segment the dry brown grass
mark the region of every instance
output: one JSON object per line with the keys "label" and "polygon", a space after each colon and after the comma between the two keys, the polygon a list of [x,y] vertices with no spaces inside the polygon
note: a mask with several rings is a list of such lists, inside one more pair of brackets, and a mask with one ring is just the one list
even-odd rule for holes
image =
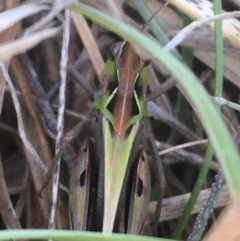
{"label": "dry brown grass", "polygon": [[[42,4],[34,4],[30,6],[23,6],[24,1],[7,0],[2,2],[2,12],[5,22],[0,17],[0,60],[4,65],[0,70],[0,111],[1,115],[0,130],[0,197],[1,229],[46,228],[48,224],[52,192],[50,184],[43,193],[43,199],[38,197],[36,191],[42,186],[46,169],[50,164],[55,152],[55,142],[57,134],[57,113],[60,82],[60,64],[62,45],[62,35],[65,3],[60,1],[53,7]],[[92,100],[89,95],[78,82],[82,79],[97,92],[101,82],[101,73],[106,59],[109,46],[120,39],[118,37],[94,23],[71,11],[70,41],[67,56],[67,84],[64,98],[66,102],[66,109],[64,113],[64,133],[70,130],[73,126],[86,117]],[[200,166],[203,161],[205,145],[196,145],[184,151],[179,150],[165,154],[162,159],[168,169],[166,176],[167,181],[166,198],[163,207],[160,229],[161,237],[169,237],[176,224],[176,220],[181,214],[182,208],[186,203],[195,181]],[[174,117],[178,88],[173,86],[156,99],[156,105],[151,112],[153,130],[156,138],[159,142],[159,151],[171,147],[168,142],[170,133],[174,129],[181,133],[176,145],[190,142],[205,139],[204,132],[199,121],[188,104],[185,108],[183,118],[180,122]],[[214,35],[207,26],[194,30],[180,45],[193,49],[194,55],[192,70],[203,83],[210,95],[213,95],[214,47]],[[224,29],[225,40],[224,51],[224,97],[233,102],[239,102],[240,74],[239,68],[240,64],[239,52],[240,44],[240,22],[235,19],[228,23],[232,26]],[[178,13],[177,8],[194,19],[202,19],[209,10],[208,5],[197,6],[184,0],[180,1],[171,0],[172,6],[163,9],[156,17],[171,38],[183,28],[182,18]],[[116,6],[110,5],[104,0],[92,1],[85,2],[138,28],[143,22],[136,11],[128,1],[118,1]],[[68,193],[60,189],[58,197],[57,216],[57,228],[62,229],[69,229],[68,208]],[[68,187],[70,169],[79,147],[79,142],[75,141],[73,145],[68,148],[63,156],[62,169],[60,177],[61,182],[64,186]],[[168,72],[153,60],[150,68],[148,82],[150,91],[154,90],[169,78]],[[239,124],[239,114],[225,106],[222,110],[222,115],[233,137],[236,135],[236,129]],[[213,181],[213,177],[219,166],[213,159],[210,171],[205,184],[205,188],[209,187]],[[229,199],[228,192],[225,187],[216,204],[217,208],[225,206]],[[238,10],[239,6],[236,1],[226,1],[224,8],[229,11]],[[206,190],[201,192],[194,214],[199,211],[204,200],[208,194]],[[194,220],[194,215],[189,221],[183,233],[184,238],[190,233]],[[152,0],[147,2],[150,9],[155,10],[162,4],[158,1]],[[151,218],[154,203],[152,203],[149,213]],[[6,13],[11,9],[17,12]],[[200,1],[204,4],[209,1]],[[80,74],[75,76],[74,71]],[[220,214],[218,208],[216,215]],[[240,222],[238,218],[235,222]]]}

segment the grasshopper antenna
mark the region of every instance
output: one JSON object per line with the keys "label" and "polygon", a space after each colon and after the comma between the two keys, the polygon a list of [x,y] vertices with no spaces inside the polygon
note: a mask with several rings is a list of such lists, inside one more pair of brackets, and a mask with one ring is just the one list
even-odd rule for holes
{"label": "grasshopper antenna", "polygon": [[157,13],[166,7],[167,7],[168,3],[169,5],[171,1],[167,1],[165,4],[155,11],[151,17],[146,21],[140,30],[142,32],[152,20],[157,14]]}

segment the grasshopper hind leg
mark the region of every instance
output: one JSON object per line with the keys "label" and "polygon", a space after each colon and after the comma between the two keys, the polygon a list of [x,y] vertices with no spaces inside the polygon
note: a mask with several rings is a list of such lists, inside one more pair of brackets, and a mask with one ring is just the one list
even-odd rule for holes
{"label": "grasshopper hind leg", "polygon": [[154,235],[157,235],[158,228],[158,224],[160,219],[162,203],[163,198],[166,185],[165,175],[164,174],[163,169],[160,158],[158,152],[152,132],[150,124],[149,119],[145,118],[144,121],[144,125],[146,136],[146,142],[152,157],[152,161],[150,163],[151,168],[153,171],[154,176],[157,182],[159,188],[159,192],[156,209],[155,216],[153,222],[153,231]]}
{"label": "grasshopper hind leg", "polygon": [[103,223],[103,219],[104,199],[104,150],[102,132],[102,115],[100,112],[98,116],[96,119],[96,129],[99,131],[96,131],[95,136],[95,156],[97,165],[98,173],[97,182],[97,186],[96,193],[97,191],[96,202],[96,228],[94,231],[102,232]]}

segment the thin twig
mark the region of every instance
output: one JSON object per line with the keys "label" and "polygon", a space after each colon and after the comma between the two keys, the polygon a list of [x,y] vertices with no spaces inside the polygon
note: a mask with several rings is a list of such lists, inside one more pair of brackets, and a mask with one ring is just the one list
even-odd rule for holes
{"label": "thin twig", "polygon": [[186,126],[181,122],[174,117],[168,112],[166,111],[161,107],[152,101],[150,101],[147,103],[148,113],[149,111],[149,116],[152,117],[157,120],[160,120],[168,125],[173,128],[174,128],[180,133],[185,136],[191,141],[200,140],[200,137],[195,134],[191,129]]}
{"label": "thin twig", "polygon": [[13,101],[17,115],[18,125],[19,134],[27,151],[33,156],[33,158],[40,167],[44,172],[45,173],[47,172],[47,168],[45,166],[34,148],[27,138],[26,134],[22,117],[20,103],[19,103],[15,89],[6,68],[5,64],[0,64],[1,67],[5,78],[10,88],[10,90]]}
{"label": "thin twig", "polygon": [[[51,20],[61,13],[62,10],[66,8],[66,6],[70,4],[76,2],[72,0],[57,0],[53,2],[55,3],[54,4],[51,10],[52,11],[49,11],[47,15],[46,15],[34,24],[29,27],[25,32],[24,35],[28,35],[31,34],[36,33],[39,31],[40,31],[48,26],[49,28],[49,24]],[[51,24],[50,25],[51,27]]]}
{"label": "thin twig", "polygon": [[207,144],[208,140],[206,139],[202,140],[194,141],[192,142],[183,144],[169,148],[159,152],[159,155],[163,155],[167,153],[181,149],[187,148],[193,146],[198,145]]}
{"label": "thin twig", "polygon": [[[174,163],[176,163],[175,159],[179,160],[181,162],[188,162],[194,165],[200,166],[202,165],[204,160],[203,160],[202,156],[198,155],[199,154],[194,153],[181,149],[176,150],[175,148],[174,152],[168,152],[162,159],[162,160],[165,164],[170,165]],[[163,142],[155,141],[157,146],[159,150],[163,150],[168,149],[173,147]],[[210,168],[211,170],[218,171],[220,167],[220,165],[214,161],[211,162]]]}
{"label": "thin twig", "polygon": [[[166,221],[178,218],[181,216],[184,209],[186,205],[191,193],[187,193],[181,195],[170,197],[163,200],[162,210],[162,214],[160,219],[159,222]],[[229,201],[230,200],[230,196],[227,185],[224,185],[214,205],[214,208],[217,208],[225,206]],[[210,189],[205,189],[200,192],[198,199],[191,213],[191,214],[195,214],[201,211],[202,206],[209,195],[210,193]],[[153,218],[157,202],[153,200],[150,204],[148,215],[147,214],[146,224],[151,222],[152,218]]]}
{"label": "thin twig", "polygon": [[[65,12],[65,20],[63,34],[63,40],[61,53],[60,72],[61,84],[59,94],[59,107],[58,111],[57,128],[57,135],[55,149],[55,153],[57,154],[61,146],[61,143],[63,135],[64,120],[65,98],[66,80],[67,72],[67,68],[66,68],[68,60],[68,51],[70,36],[70,11],[66,9]],[[53,176],[53,186],[52,191],[53,191],[51,211],[50,215],[49,224],[49,229],[55,229],[56,225],[55,223],[57,204],[58,190],[59,182],[60,160],[59,161],[57,165],[56,171]]]}
{"label": "thin twig", "polygon": [[183,42],[183,41],[194,29],[203,25],[206,25],[213,22],[218,21],[216,20],[227,19],[237,17],[239,17],[240,15],[240,11],[235,11],[228,13],[224,13],[217,15],[216,16],[207,18],[192,22],[192,23],[187,26],[176,35],[164,48],[164,49],[168,51],[172,51],[174,49],[180,44]]}

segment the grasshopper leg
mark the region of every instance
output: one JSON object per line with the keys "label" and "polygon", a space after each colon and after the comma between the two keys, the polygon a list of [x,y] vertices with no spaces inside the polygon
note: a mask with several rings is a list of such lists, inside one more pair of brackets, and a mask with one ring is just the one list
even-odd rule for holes
{"label": "grasshopper leg", "polygon": [[162,202],[166,185],[165,175],[164,174],[162,165],[155,142],[155,140],[152,134],[152,129],[151,131],[150,123],[148,118],[144,118],[144,125],[146,133],[146,141],[152,157],[152,162],[151,160],[150,164],[154,173],[154,175],[159,187],[159,194],[157,202],[156,210],[155,215],[153,222],[153,230],[155,236],[157,233],[157,229],[160,218]]}
{"label": "grasshopper leg", "polygon": [[50,180],[58,162],[60,159],[63,153],[71,142],[73,140],[78,136],[81,131],[82,133],[82,134],[81,138],[84,139],[86,138],[87,132],[86,130],[88,130],[95,117],[94,118],[95,114],[91,112],[90,116],[94,117],[93,118],[92,120],[89,116],[84,122],[79,123],[75,126],[68,132],[66,134],[63,139],[60,149],[56,155],[55,156],[45,176],[45,178],[42,186],[40,190],[37,191],[39,197],[41,197],[41,195],[42,191],[46,188]]}

